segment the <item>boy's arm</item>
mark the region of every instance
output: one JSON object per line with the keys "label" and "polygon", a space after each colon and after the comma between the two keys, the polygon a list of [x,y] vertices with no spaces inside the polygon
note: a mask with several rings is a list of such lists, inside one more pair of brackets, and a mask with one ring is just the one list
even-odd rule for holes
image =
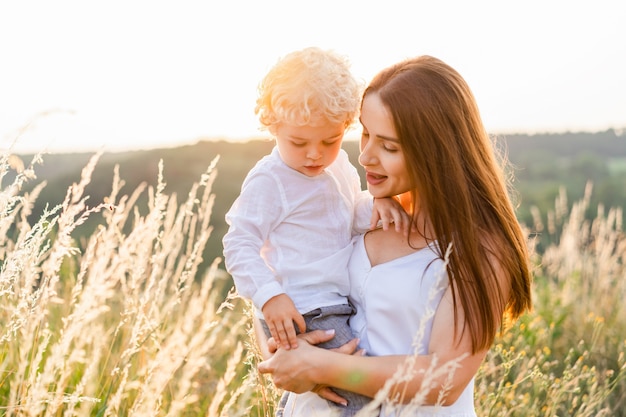
{"label": "boy's arm", "polygon": [[226,223],[230,226],[223,238],[223,251],[226,269],[232,277],[238,293],[243,297],[251,300],[259,310],[271,298],[285,291],[277,278],[275,273],[266,263],[260,254],[264,244],[271,232],[281,220],[283,211],[279,200],[276,195],[277,183],[269,175],[249,175],[244,182],[241,193],[226,215]]}
{"label": "boy's arm", "polygon": [[397,232],[402,231],[407,237],[412,223],[412,219],[397,200],[391,196],[387,198],[374,198],[370,227],[372,229],[376,228],[380,222],[383,229],[387,230],[391,224],[393,224]]}

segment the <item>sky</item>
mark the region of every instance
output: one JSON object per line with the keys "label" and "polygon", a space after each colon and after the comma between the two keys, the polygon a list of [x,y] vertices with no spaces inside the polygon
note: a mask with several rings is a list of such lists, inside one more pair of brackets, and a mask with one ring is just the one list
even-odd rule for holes
{"label": "sky", "polygon": [[22,0],[0,2],[0,151],[25,152],[119,151],[177,146],[213,139],[242,140],[268,136],[259,130],[254,108],[258,82],[282,55],[311,45],[331,49],[348,57],[353,73],[366,84],[380,69],[406,58],[425,54],[437,56],[458,70],[472,88],[488,131],[493,134],[620,130],[626,128],[626,5],[625,1],[533,0],[520,1],[492,0],[384,0],[319,0],[306,2],[294,0],[163,1],[155,0]]}

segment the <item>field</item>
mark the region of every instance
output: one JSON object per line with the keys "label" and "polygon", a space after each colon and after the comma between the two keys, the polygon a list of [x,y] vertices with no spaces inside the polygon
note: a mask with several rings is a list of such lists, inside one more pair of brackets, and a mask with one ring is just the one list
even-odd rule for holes
{"label": "field", "polygon": [[626,171],[626,158],[611,158],[609,161],[608,168],[609,166],[609,171],[616,174],[619,173],[625,173]]}
{"label": "field", "polygon": [[[26,220],[45,182],[25,192],[25,185],[34,181],[32,164],[24,166],[8,155],[0,155],[0,182],[10,170],[18,173],[0,189],[0,416],[272,416],[280,393],[255,371],[258,358],[249,333],[249,306],[235,296],[220,260],[201,258],[213,227],[208,223],[215,199],[211,189],[220,168],[216,158],[181,201],[165,192],[165,179],[160,168],[156,187],[141,186],[129,194],[119,193],[124,181],[116,175],[108,198],[93,203],[84,193],[99,158],[95,156],[84,168],[80,179],[68,189],[62,204],[48,208],[35,224]],[[477,376],[475,394],[478,416],[626,416],[626,241],[620,208],[594,207],[595,220],[585,220],[592,191],[590,186],[581,200],[570,206],[563,192],[548,213],[534,212],[535,224],[528,225],[530,245],[536,235],[548,242],[535,252],[534,308],[498,338]],[[75,230],[92,216],[103,220],[89,237],[74,238]]]}

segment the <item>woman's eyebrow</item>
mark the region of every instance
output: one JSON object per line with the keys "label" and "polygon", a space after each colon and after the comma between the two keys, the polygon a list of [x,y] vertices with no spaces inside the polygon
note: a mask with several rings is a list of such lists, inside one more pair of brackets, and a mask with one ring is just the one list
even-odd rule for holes
{"label": "woman's eyebrow", "polygon": [[[380,139],[394,142],[399,143],[399,139],[396,138],[383,135],[375,135],[376,137]],[[362,121],[360,117],[359,120],[359,124],[360,122],[362,126],[364,126]]]}
{"label": "woman's eyebrow", "polygon": [[399,139],[392,137],[390,137],[382,135],[376,135],[376,137],[384,140],[393,142],[398,143],[399,143]]}

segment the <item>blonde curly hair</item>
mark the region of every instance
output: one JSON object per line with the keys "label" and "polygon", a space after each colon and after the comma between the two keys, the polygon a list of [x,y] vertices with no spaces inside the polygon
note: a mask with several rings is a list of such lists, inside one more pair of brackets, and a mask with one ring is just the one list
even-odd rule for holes
{"label": "blonde curly hair", "polygon": [[255,112],[258,116],[263,129],[270,129],[280,123],[286,123],[298,126],[310,125],[314,126],[324,122],[345,123],[346,128],[352,124],[358,111],[363,87],[351,74],[348,60],[333,51],[321,49],[317,47],[310,47],[297,51],[291,52],[278,61],[265,76],[259,85]]}

